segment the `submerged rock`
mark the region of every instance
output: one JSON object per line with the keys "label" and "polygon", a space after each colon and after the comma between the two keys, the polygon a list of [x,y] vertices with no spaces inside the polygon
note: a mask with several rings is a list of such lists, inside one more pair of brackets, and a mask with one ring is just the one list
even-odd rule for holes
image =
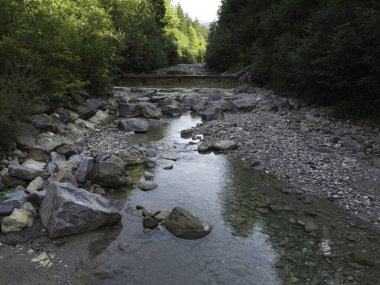
{"label": "submerged rock", "polygon": [[159,212],[154,215],[154,219],[155,219],[159,222],[161,222],[165,220],[169,217],[170,213],[171,212],[165,211],[161,211]]}
{"label": "submerged rock", "polygon": [[201,220],[196,216],[191,213],[185,209],[179,207],[175,207],[172,211],[166,220],[165,219],[164,225],[169,232],[176,236],[180,238],[193,240],[194,239],[198,239],[203,237],[209,234],[212,229],[212,225],[209,224]]}
{"label": "submerged rock", "polygon": [[91,193],[83,189],[74,186],[68,183],[51,183],[41,204],[40,213],[42,223],[48,231],[50,237],[54,238],[76,234],[94,230],[101,227],[118,222],[122,218],[117,210],[110,206],[110,202],[100,195]]}
{"label": "submerged rock", "polygon": [[147,228],[152,229],[157,227],[158,225],[158,221],[153,218],[154,217],[148,216],[146,217],[144,217],[143,222],[144,227]]}

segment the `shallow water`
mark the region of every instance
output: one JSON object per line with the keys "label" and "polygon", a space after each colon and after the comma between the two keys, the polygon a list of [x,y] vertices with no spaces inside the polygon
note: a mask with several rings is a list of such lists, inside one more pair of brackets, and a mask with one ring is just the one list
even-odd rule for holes
{"label": "shallow water", "polygon": [[[195,150],[196,146],[188,143],[192,140],[180,138],[180,131],[196,125],[200,121],[198,117],[187,114],[180,118],[167,120],[167,124],[152,128],[148,134],[135,136],[130,142],[137,143],[150,143],[159,153],[155,181],[160,187],[150,192],[133,190],[123,210],[122,229],[109,237],[104,233],[90,246],[91,258],[86,263],[86,268],[100,268],[108,274],[86,279],[91,284],[364,284],[377,284],[380,279],[379,264],[374,263],[379,260],[379,233],[368,225],[354,218],[347,217],[342,211],[329,201],[297,194],[289,194],[288,188],[269,176],[259,171],[247,168],[239,161],[220,154],[199,155]],[[192,241],[176,238],[162,227],[151,231],[144,231],[141,214],[134,209],[138,204],[152,211],[169,210],[178,206],[186,208],[214,226],[212,232],[203,239]],[[168,161],[161,158],[163,153],[175,154],[179,157],[171,171],[162,168]],[[360,258],[352,260],[350,252],[358,252],[372,261],[371,266],[365,266]],[[129,244],[127,251],[120,251],[117,246],[121,241]],[[317,227],[310,231],[305,224]]]}

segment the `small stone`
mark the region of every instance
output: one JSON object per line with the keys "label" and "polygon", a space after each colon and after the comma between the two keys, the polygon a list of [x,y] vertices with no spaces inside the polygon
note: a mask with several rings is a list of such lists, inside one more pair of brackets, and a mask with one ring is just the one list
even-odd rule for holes
{"label": "small stone", "polygon": [[120,242],[118,245],[118,249],[121,251],[125,251],[131,246],[126,242]]}
{"label": "small stone", "polygon": [[156,189],[158,186],[155,182],[151,181],[140,181],[135,185],[141,190],[146,191],[150,191]]}
{"label": "small stone", "polygon": [[41,177],[37,177],[37,178],[33,180],[33,181],[29,183],[28,187],[26,189],[27,192],[30,193],[31,193],[42,190],[44,187],[44,181]]}

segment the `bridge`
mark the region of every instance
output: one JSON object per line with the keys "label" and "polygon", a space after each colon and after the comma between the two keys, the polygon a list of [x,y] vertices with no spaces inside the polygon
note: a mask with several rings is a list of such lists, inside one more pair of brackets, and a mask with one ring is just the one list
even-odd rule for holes
{"label": "bridge", "polygon": [[252,69],[252,64],[239,72],[234,74],[224,75],[226,74],[214,75],[175,75],[137,74],[133,74],[121,76],[117,81],[118,86],[133,87],[154,87],[158,88],[179,87],[206,88],[234,88],[248,81],[249,74]]}

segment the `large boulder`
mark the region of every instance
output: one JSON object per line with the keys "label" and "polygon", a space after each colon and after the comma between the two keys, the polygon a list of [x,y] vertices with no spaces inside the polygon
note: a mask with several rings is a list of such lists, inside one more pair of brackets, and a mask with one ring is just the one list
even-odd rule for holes
{"label": "large boulder", "polygon": [[249,111],[253,110],[257,107],[257,103],[256,99],[249,97],[245,98],[239,99],[232,101],[232,103],[233,107],[238,110],[241,111]]}
{"label": "large boulder", "polygon": [[111,187],[118,187],[123,186],[127,183],[127,179],[124,175],[125,171],[125,167],[124,164],[108,161],[97,161],[94,165],[91,171],[89,176],[89,180],[94,183],[102,186]]}
{"label": "large boulder", "polygon": [[101,110],[98,110],[95,115],[88,120],[96,125],[103,124],[109,120],[110,116],[109,114]]}
{"label": "large boulder", "polygon": [[57,130],[57,126],[56,128],[57,123],[53,120],[53,118],[45,114],[38,114],[40,115],[35,115],[30,118],[30,121],[33,126],[38,129],[41,130],[49,131],[53,131]]}
{"label": "large boulder", "polygon": [[139,116],[139,111],[137,107],[137,104],[130,104],[122,103],[120,104],[119,105],[119,116],[122,117],[128,118],[137,117]]}
{"label": "large boulder", "polygon": [[193,240],[201,238],[209,234],[212,229],[212,225],[209,224],[201,220],[196,216],[185,209],[179,207],[175,207],[165,221],[164,225],[169,232],[176,236],[180,238]]}
{"label": "large boulder", "polygon": [[199,114],[203,112],[207,107],[208,101],[209,103],[209,98],[207,97],[200,97],[202,98],[197,97],[199,98],[194,98],[191,102],[191,110]]}
{"label": "large boulder", "polygon": [[201,117],[204,122],[216,120],[221,120],[224,118],[223,109],[222,109],[218,107],[210,107],[205,110],[206,111],[201,112]]}
{"label": "large boulder", "polygon": [[20,165],[16,163],[11,163],[9,167],[9,174],[17,178],[27,181],[31,181],[37,178],[37,177],[41,177],[45,179],[50,176],[49,175],[45,170],[46,166],[46,163],[40,162],[35,161],[35,160],[30,159],[26,161],[21,165]]}
{"label": "large boulder", "polygon": [[125,118],[127,119],[122,119],[119,123],[119,127],[124,130],[127,131],[132,131],[136,133],[144,133],[148,131],[149,125],[148,121],[144,119],[136,118]]}
{"label": "large boulder", "polygon": [[55,113],[58,115],[60,120],[65,124],[76,122],[74,121],[79,117],[78,114],[77,114],[73,112],[63,108],[60,108],[55,111]]}
{"label": "large boulder", "polygon": [[155,104],[144,102],[140,103],[138,103],[137,106],[140,115],[148,119],[160,119],[162,116],[161,110],[158,108],[157,108]]}
{"label": "large boulder", "polygon": [[91,98],[93,99],[87,99],[84,104],[78,107],[77,109],[80,119],[86,120],[93,116],[97,111],[99,109],[103,102],[103,100],[99,99],[95,99]]}
{"label": "large boulder", "polygon": [[22,124],[19,128],[17,133],[16,136],[16,141],[19,147],[23,149],[31,148],[34,144],[37,138],[38,134],[38,132],[34,126],[30,124]]}
{"label": "large boulder", "polygon": [[74,186],[68,183],[51,183],[43,200],[39,211],[42,223],[48,231],[50,237],[54,238],[86,232],[120,221],[121,216],[117,210],[110,206],[110,202],[100,195],[91,193],[83,189]]}
{"label": "large boulder", "polygon": [[165,116],[173,117],[177,117],[179,116],[186,111],[186,107],[183,105],[175,101],[174,100],[171,104],[162,106],[161,109],[162,114]]}

